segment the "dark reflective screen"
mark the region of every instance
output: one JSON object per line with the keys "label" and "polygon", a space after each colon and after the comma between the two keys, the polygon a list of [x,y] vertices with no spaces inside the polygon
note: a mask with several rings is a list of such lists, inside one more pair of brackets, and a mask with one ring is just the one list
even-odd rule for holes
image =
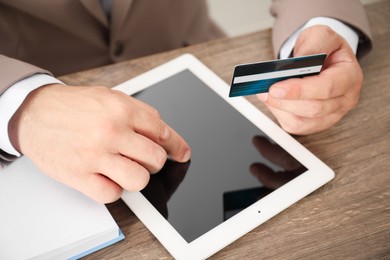
{"label": "dark reflective screen", "polygon": [[152,177],[149,184],[142,192],[145,196],[186,240],[190,242],[287,182],[307,170],[303,166],[267,137],[256,127],[209,88],[205,84],[189,71],[185,70],[137,94],[137,98],[146,102],[159,110],[163,119],[181,135],[185,138],[191,147],[193,153],[189,163],[179,163],[168,160],[163,169]]}

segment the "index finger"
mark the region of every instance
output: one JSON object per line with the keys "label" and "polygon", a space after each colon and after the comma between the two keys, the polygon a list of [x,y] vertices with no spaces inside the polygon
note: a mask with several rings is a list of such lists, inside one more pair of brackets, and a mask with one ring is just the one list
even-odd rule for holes
{"label": "index finger", "polygon": [[157,143],[161,145],[167,152],[168,155],[174,160],[180,162],[186,162],[190,159],[191,153],[190,147],[189,146],[185,140],[174,130],[164,122],[162,122],[164,125],[164,134],[159,136],[161,137],[157,141]]}
{"label": "index finger", "polygon": [[[174,130],[162,120],[158,112],[154,108],[149,107],[149,109],[143,109],[138,112],[133,120],[133,124],[134,130],[138,133],[143,135],[156,143],[162,147],[173,160],[180,162],[186,162],[189,160],[191,153],[190,148],[186,141]],[[143,106],[147,106],[145,103]]]}

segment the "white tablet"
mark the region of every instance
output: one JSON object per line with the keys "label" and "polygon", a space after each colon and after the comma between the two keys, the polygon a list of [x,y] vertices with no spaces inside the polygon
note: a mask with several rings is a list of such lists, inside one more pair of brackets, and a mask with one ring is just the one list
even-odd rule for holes
{"label": "white tablet", "polygon": [[210,256],[328,182],[335,176],[332,170],[243,97],[228,98],[230,86],[192,55],[186,54],[119,85],[114,88],[139,99],[158,109],[163,119],[187,140],[192,150],[191,160],[187,163],[177,163],[169,160],[160,172],[152,176],[148,185],[143,191],[131,193],[125,192],[122,198],[135,214],[176,259],[203,259]]}

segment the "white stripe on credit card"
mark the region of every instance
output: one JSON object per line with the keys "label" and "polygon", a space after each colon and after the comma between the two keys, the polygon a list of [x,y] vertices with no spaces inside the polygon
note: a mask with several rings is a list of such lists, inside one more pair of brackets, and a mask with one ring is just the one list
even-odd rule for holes
{"label": "white stripe on credit card", "polygon": [[313,73],[317,73],[321,71],[322,65],[318,65],[316,66],[306,67],[302,68],[292,69],[287,70],[270,72],[243,76],[235,77],[233,82],[234,84],[255,81],[270,79],[277,78],[293,76],[306,74]]}

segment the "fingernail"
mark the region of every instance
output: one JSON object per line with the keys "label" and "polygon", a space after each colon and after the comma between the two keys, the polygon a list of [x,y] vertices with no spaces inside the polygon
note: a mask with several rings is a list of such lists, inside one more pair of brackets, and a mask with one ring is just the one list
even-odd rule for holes
{"label": "fingernail", "polygon": [[257,94],[258,99],[263,102],[266,102],[268,98],[268,93],[260,93],[262,94]]}
{"label": "fingernail", "polygon": [[183,162],[187,162],[190,158],[191,154],[191,152],[188,148],[188,151],[187,149],[183,157]]}
{"label": "fingernail", "polygon": [[271,88],[269,94],[270,92],[270,95],[276,98],[281,98],[285,97],[286,91],[282,88]]}

